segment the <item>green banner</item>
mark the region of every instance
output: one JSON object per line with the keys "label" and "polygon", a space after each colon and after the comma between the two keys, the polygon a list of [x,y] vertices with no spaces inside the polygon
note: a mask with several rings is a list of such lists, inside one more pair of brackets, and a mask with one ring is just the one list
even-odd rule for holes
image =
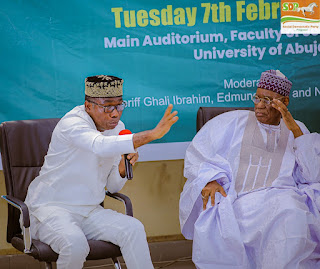
{"label": "green banner", "polygon": [[1,33],[0,53],[2,62],[0,76],[2,86],[0,101],[0,122],[12,120],[57,117],[61,117],[75,106],[84,103],[84,80],[87,76],[103,74],[115,75],[124,79],[124,100],[128,103],[122,118],[128,128],[136,132],[154,127],[161,117],[167,105],[171,102],[179,113],[180,119],[169,134],[157,142],[164,143],[174,143],[191,141],[196,131],[196,112],[200,106],[235,107],[252,106],[251,96],[255,91],[261,72],[270,69],[280,69],[293,83],[289,108],[296,119],[304,122],[311,131],[320,132],[320,86],[319,82],[320,66],[320,35],[280,35],[280,1],[194,1],[182,0],[168,1],[134,0],[130,1],[114,0],[25,1],[3,0],[0,7]]}

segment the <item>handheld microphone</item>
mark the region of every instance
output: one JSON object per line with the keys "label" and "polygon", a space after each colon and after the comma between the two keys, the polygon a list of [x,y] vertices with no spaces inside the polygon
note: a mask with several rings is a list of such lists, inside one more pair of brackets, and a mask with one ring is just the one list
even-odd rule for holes
{"label": "handheld microphone", "polygon": [[[133,175],[132,164],[131,164],[129,159],[127,159],[128,154],[124,154],[125,168],[125,174],[127,178],[127,179],[131,180],[133,177]],[[119,135],[124,135],[131,134],[133,133],[129,130],[125,129],[121,131],[120,130]]]}

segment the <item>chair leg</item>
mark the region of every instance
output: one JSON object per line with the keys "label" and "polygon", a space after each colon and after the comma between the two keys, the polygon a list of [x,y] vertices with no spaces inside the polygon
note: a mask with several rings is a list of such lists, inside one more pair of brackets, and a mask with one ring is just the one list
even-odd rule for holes
{"label": "chair leg", "polygon": [[114,264],[114,268],[117,269],[121,269],[121,265],[117,257],[113,258],[112,259],[112,260]]}
{"label": "chair leg", "polygon": [[45,269],[52,269],[52,265],[51,262],[45,262]]}

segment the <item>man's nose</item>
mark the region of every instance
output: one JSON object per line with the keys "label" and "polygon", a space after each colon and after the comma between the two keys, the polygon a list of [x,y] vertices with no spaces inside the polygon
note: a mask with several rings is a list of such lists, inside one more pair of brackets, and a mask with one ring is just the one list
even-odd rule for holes
{"label": "man's nose", "polygon": [[110,114],[110,115],[112,118],[116,118],[119,117],[119,113],[117,109],[115,107],[114,109]]}

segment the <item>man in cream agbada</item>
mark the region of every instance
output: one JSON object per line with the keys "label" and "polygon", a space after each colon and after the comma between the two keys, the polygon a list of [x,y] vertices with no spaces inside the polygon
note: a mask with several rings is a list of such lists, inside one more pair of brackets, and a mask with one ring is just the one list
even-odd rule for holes
{"label": "man in cream agbada", "polygon": [[223,269],[288,268],[320,268],[320,136],[316,133],[310,134],[304,124],[294,120],[287,108],[292,84],[279,70],[269,70],[262,73],[256,93],[253,97],[255,111],[236,110],[219,115],[205,124],[195,137],[186,152],[185,167],[185,176],[187,180],[180,198],[180,220],[182,232],[187,239],[193,239],[193,260],[197,268],[206,269],[218,268]]}

